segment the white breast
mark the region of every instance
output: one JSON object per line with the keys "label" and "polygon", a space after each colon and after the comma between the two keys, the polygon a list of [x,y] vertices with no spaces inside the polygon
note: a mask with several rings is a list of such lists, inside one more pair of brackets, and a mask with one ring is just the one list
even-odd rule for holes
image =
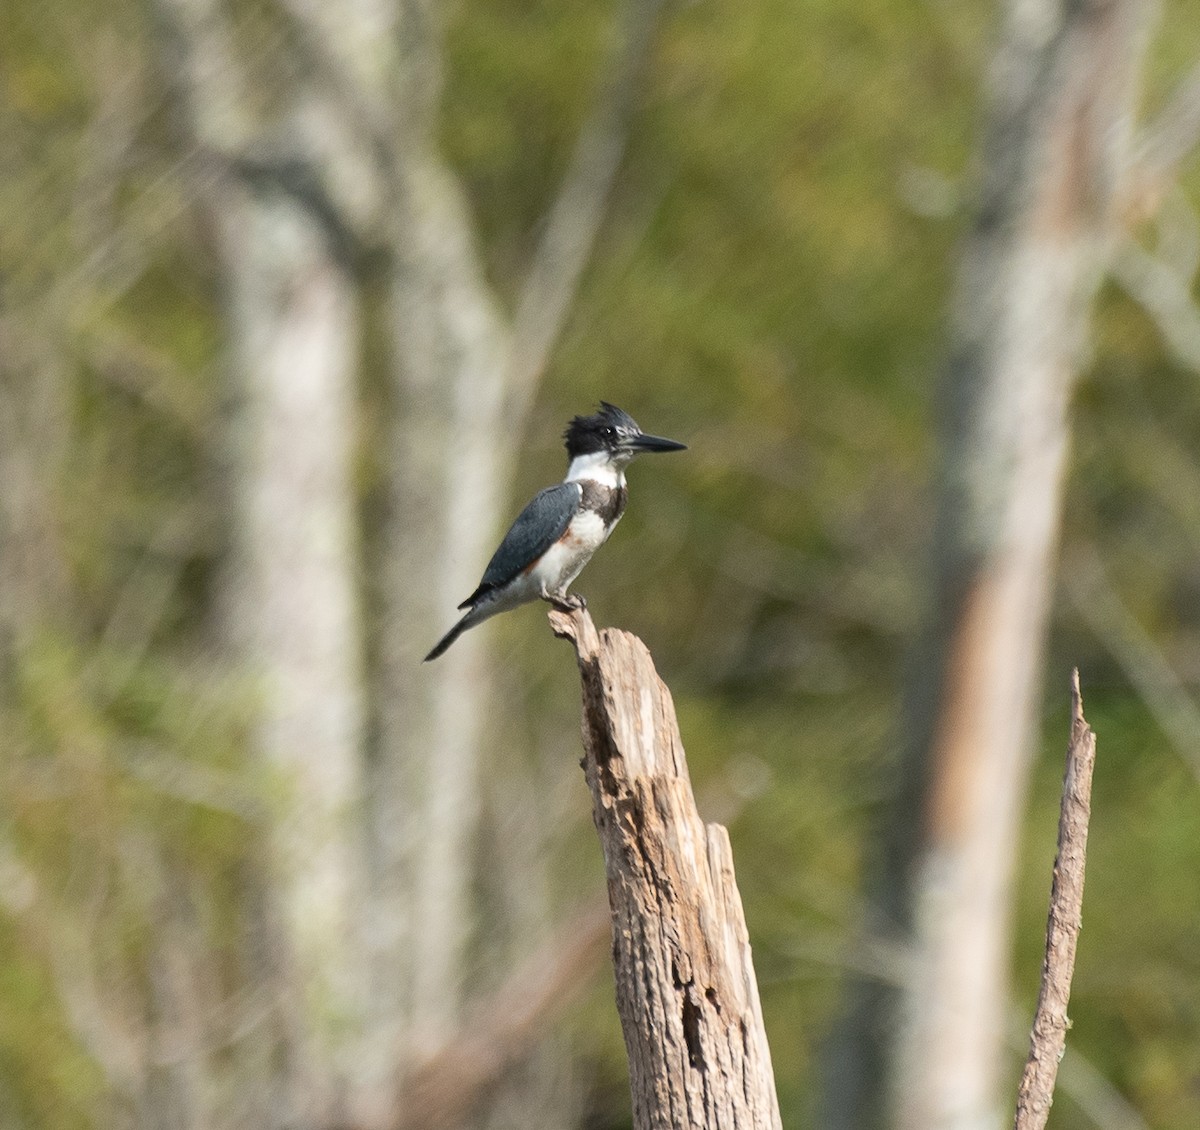
{"label": "white breast", "polygon": [[611,528],[606,528],[600,516],[593,511],[583,510],[572,519],[564,536],[545,553],[532,571],[532,577],[546,592],[559,593],[564,591],[578,575],[590,558],[611,533]]}

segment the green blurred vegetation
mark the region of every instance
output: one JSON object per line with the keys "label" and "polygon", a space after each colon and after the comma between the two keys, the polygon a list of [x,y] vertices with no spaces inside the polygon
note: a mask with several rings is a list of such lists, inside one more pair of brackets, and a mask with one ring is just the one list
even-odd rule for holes
{"label": "green blurred vegetation", "polygon": [[[602,396],[691,447],[687,457],[632,472],[635,505],[582,584],[596,618],[642,634],[674,692],[698,790],[730,822],[787,1126],[812,1126],[821,1050],[851,953],[864,844],[885,793],[904,654],[920,616],[934,386],[958,238],[967,215],[991,4],[706,2],[669,10],[607,225],[529,424],[518,497],[560,473],[562,422]],[[0,1126],[89,1126],[102,1078],[61,1017],[55,983],[80,946],[107,978],[143,977],[140,950],[155,917],[142,828],[187,860],[198,927],[220,954],[257,834],[252,808],[270,789],[242,764],[249,690],[205,661],[201,645],[226,538],[220,508],[220,315],[207,244],[188,213],[189,188],[204,169],[175,161],[164,81],[153,60],[145,14],[134,5],[16,0],[0,50],[4,169],[0,174],[0,291],[11,382],[43,382],[56,398],[48,505],[66,568],[50,616],[3,673],[0,836],[24,862],[4,861],[0,923]],[[1036,989],[1055,832],[1069,667],[1078,663],[1099,748],[1085,916],[1070,1041],[1159,1130],[1200,1126],[1200,791],[1195,752],[1177,750],[1121,662],[1121,632],[1085,617],[1064,583],[1050,643],[1043,747],[1031,789],[1015,934],[1016,1013],[1029,1015]],[[1200,378],[1168,359],[1152,320],[1113,287],[1099,309],[1093,366],[1080,392],[1064,555],[1095,551],[1120,597],[1193,696],[1200,688]],[[464,0],[448,25],[444,146],[468,188],[492,282],[512,297],[592,96],[613,9],[577,0]],[[534,609],[489,627],[505,665],[506,731],[574,814],[550,834],[564,907],[602,882],[577,761],[576,673]],[[604,984],[565,1023],[593,1094],[590,1126],[623,1125],[624,1054]],[[1200,53],[1200,25],[1186,0],[1172,0],[1149,60],[1146,103],[1155,107]],[[1054,1106],[1059,1130],[1093,1125],[1069,1093]],[[370,508],[372,423],[364,419],[364,508]],[[1183,190],[1200,201],[1195,161]],[[54,941],[70,920],[87,935]]]}

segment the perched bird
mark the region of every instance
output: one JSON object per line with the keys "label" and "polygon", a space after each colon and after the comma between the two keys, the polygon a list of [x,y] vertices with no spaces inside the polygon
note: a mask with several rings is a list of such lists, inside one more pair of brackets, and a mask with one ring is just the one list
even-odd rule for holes
{"label": "perched bird", "polygon": [[518,516],[489,563],[477,590],[458,607],[467,611],[424,659],[429,662],[443,654],[462,632],[499,613],[540,598],[565,611],[586,606],[581,597],[567,594],[567,589],[621,518],[627,502],[625,467],[639,453],[685,450],[685,444],[643,433],[635,421],[622,410],[602,400],[598,414],[574,417],[563,434],[570,463],[564,482],[540,491]]}

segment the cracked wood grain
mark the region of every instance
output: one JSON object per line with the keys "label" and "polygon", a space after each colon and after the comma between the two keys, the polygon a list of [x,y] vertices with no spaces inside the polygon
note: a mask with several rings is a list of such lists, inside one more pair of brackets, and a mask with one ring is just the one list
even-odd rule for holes
{"label": "cracked wood grain", "polygon": [[587,611],[550,612],[554,633],[575,643],[582,681],[584,768],[606,864],[617,1003],[629,1058],[634,1130],[779,1130],[781,1122],[745,922],[727,833],[719,824],[703,824],[696,807],[670,692],[658,676],[644,643],[629,633],[611,629],[598,633]]}

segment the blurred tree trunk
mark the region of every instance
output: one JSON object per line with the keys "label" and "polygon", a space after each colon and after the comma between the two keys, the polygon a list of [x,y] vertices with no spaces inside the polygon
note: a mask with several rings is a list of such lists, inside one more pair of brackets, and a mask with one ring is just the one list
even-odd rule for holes
{"label": "blurred tree trunk", "polygon": [[390,509],[381,579],[380,658],[376,700],[379,741],[372,788],[376,902],[372,1003],[377,1012],[383,1066],[428,1055],[458,1029],[475,872],[473,855],[480,805],[478,757],[494,694],[484,634],[468,633],[438,663],[422,667],[421,658],[446,627],[453,608],[474,588],[507,513],[513,464],[529,404],[572,301],[618,167],[640,75],[656,23],[659,0],[631,0],[624,9],[612,59],[510,319],[503,315],[486,281],[462,187],[438,151],[436,133],[441,87],[441,13],[426,0],[401,3],[398,33],[402,111],[391,161],[389,303],[394,407],[390,449]]}
{"label": "blurred tree trunk", "polygon": [[356,571],[355,498],[351,470],[355,441],[355,381],[358,351],[357,299],[353,284],[336,259],[327,226],[296,192],[293,170],[318,150],[311,123],[325,110],[312,91],[303,91],[286,123],[269,142],[252,135],[250,91],[218,6],[207,0],[160,0],[176,51],[192,135],[218,168],[204,201],[220,254],[231,356],[230,436],[227,471],[233,502],[232,550],[223,609],[223,633],[256,692],[254,745],[274,778],[267,920],[282,934],[281,948],[267,972],[278,977],[291,1042],[285,1120],[291,1125],[318,1125],[334,1117],[342,1073],[355,1061],[346,1044],[358,1032],[364,995],[359,954],[362,852],[356,836],[364,707]]}
{"label": "blurred tree trunk", "polygon": [[355,434],[354,391],[357,348],[355,297],[310,217],[281,195],[227,205],[221,220],[231,305],[237,408],[230,470],[234,495],[234,550],[228,580],[225,631],[253,677],[258,699],[256,746],[275,778],[277,816],[273,830],[273,881],[303,1017],[305,1089],[317,1091],[303,1099],[305,1112],[329,1111],[336,1079],[354,1062],[333,1032],[357,1030],[364,996],[359,949],[362,856],[357,833],[364,710],[356,581],[356,539],[351,468]]}
{"label": "blurred tree trunk", "polygon": [[[461,191],[422,131],[404,160],[390,300],[395,408],[390,449],[391,516],[385,540],[380,711],[381,775],[373,791],[384,891],[409,888],[409,899],[388,898],[378,905],[389,917],[405,906],[407,922],[395,918],[374,936],[391,941],[382,952],[375,1003],[394,1012],[406,995],[415,1048],[434,1046],[452,1033],[458,1018],[473,866],[469,853],[479,807],[476,761],[481,725],[491,691],[481,634],[467,635],[437,666],[421,667],[422,656],[444,629],[446,616],[477,583],[475,574],[487,559],[507,498],[512,452],[520,420],[509,416],[504,377],[509,333],[483,280]],[[396,984],[403,956],[408,956],[408,985]]]}
{"label": "blurred tree trunk", "polygon": [[976,1130],[998,1124],[1013,869],[1032,748],[1042,649],[1052,581],[1069,435],[1069,398],[1086,349],[1089,309],[1104,268],[1112,232],[1114,197],[1125,167],[1145,18],[1141,0],[1012,0],[995,57],[982,157],[982,195],[959,275],[950,352],[941,393],[942,440],[930,633],[912,674],[898,796],[875,885],[873,933],[899,942],[904,953],[899,988],[859,984],[844,1031],[835,1044],[827,1125],[846,1128],[886,1124],[910,1130]]}

